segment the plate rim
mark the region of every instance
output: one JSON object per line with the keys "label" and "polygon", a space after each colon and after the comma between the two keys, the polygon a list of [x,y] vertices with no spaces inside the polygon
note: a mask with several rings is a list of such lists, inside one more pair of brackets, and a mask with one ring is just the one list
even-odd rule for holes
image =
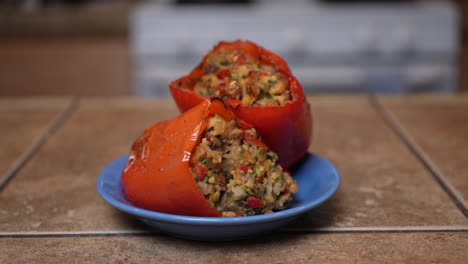
{"label": "plate rim", "polygon": [[[333,163],[315,153],[306,154],[317,158],[329,168],[332,172],[333,177],[329,180],[333,185],[322,195],[316,199],[299,206],[268,214],[250,216],[230,217],[206,217],[179,215],[163,213],[148,210],[131,205],[126,204],[116,199],[110,194],[104,190],[104,183],[109,171],[113,165],[128,159],[128,155],[122,156],[108,163],[99,175],[96,184],[99,195],[108,203],[114,207],[120,210],[136,216],[161,222],[183,224],[187,224],[200,226],[207,225],[232,225],[274,222],[300,215],[323,203],[335,194],[341,184],[341,177],[339,172]],[[119,181],[122,181],[119,176]]]}

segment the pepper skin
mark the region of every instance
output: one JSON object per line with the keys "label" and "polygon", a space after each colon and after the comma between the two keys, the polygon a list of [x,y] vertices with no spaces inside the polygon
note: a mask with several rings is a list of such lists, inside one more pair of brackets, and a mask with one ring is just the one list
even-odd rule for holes
{"label": "pepper skin", "polygon": [[[222,101],[218,99],[207,99],[197,106],[172,120],[158,123],[146,129],[133,145],[130,156],[122,176],[123,188],[127,199],[137,206],[149,210],[165,213],[196,216],[208,216],[215,217],[221,215],[211,203],[207,201],[201,192],[191,172],[189,163],[191,154],[200,141],[207,126],[209,117],[217,114],[226,120],[232,119],[234,115],[227,109]],[[252,126],[242,123],[241,126],[247,128]]]}
{"label": "pepper skin", "polygon": [[227,51],[243,50],[243,52],[255,58],[258,58],[258,63],[274,66],[289,79],[289,88],[291,95],[291,100],[280,106],[250,106],[240,105],[239,100],[225,99],[225,102],[238,118],[256,127],[257,131],[262,138],[264,143],[279,155],[279,162],[283,167],[288,168],[305,155],[312,138],[312,117],[310,107],[306,99],[301,85],[297,79],[293,76],[286,62],[279,56],[249,41],[243,41],[239,40],[232,42],[221,42],[210,51],[204,58],[200,65],[195,68],[190,74],[172,82],[169,86],[174,99],[180,110],[183,112],[197,105],[206,98],[194,92],[194,87],[197,81],[204,73],[203,69],[209,64],[208,59],[210,55],[215,53],[220,50]]}

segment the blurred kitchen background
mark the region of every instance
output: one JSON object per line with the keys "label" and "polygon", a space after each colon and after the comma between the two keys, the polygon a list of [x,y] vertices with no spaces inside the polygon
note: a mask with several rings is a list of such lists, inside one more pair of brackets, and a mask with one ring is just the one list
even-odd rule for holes
{"label": "blurred kitchen background", "polygon": [[283,56],[308,93],[453,93],[468,91],[468,1],[462,0],[398,0],[296,0],[292,1],[266,0],[164,0],[156,1],[119,0],[0,0],[0,96],[61,95],[93,96],[128,95],[155,96],[169,96],[167,83],[187,73],[199,63],[204,53],[221,40],[250,39]]}

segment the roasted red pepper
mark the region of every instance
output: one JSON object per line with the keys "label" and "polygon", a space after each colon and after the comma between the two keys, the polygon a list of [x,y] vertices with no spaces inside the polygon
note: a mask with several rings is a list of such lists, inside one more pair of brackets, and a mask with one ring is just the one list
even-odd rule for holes
{"label": "roasted red pepper", "polygon": [[[286,62],[279,56],[249,41],[236,41],[232,42],[221,42],[211,51],[206,55],[200,65],[195,68],[190,74],[172,82],[170,85],[171,92],[180,110],[184,112],[197,105],[205,98],[194,91],[194,87],[201,77],[209,71],[211,73],[217,70],[209,68],[209,56],[219,51],[243,51],[237,59],[236,63],[242,63],[245,59],[242,54],[247,54],[252,58],[256,58],[258,64],[274,66],[280,72],[287,77],[289,85],[286,89],[289,89],[291,98],[284,105],[278,106],[252,106],[242,105],[240,100],[230,99],[225,99],[225,101],[238,118],[251,124],[256,128],[264,143],[278,154],[280,164],[284,167],[289,167],[298,160],[306,153],[312,137],[312,118],[309,104],[307,102],[302,87],[296,78],[292,74]],[[219,84],[221,93],[226,85],[222,79]],[[223,77],[230,73],[222,69],[218,74]]]}
{"label": "roasted red pepper", "polygon": [[[132,147],[132,151],[122,176],[124,192],[129,201],[139,207],[159,212],[184,215],[205,216],[219,216],[220,214],[214,207],[202,194],[190,170],[189,163],[191,155],[206,129],[210,117],[217,114],[227,120],[232,119],[233,115],[225,106],[221,100],[209,99],[172,120],[158,123],[146,129],[143,135],[136,140]],[[202,171],[203,168],[196,168]]]}

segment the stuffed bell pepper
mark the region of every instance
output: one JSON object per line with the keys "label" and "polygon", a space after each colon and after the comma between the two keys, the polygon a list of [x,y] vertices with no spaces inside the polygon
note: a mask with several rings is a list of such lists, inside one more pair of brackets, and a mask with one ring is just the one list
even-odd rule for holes
{"label": "stuffed bell pepper", "polygon": [[129,201],[139,207],[154,211],[173,214],[199,216],[245,216],[269,213],[283,209],[293,200],[291,194],[298,191],[298,186],[294,179],[277,162],[278,156],[261,141],[254,127],[236,118],[220,99],[205,99],[200,104],[172,120],[158,123],[146,129],[133,145],[126,167],[122,175],[124,192]]}
{"label": "stuffed bell pepper", "polygon": [[221,42],[205,56],[202,62],[190,74],[172,82],[170,88],[173,96],[181,111],[187,111],[208,97],[216,96],[222,98],[238,118],[252,124],[267,145],[278,154],[280,164],[285,167],[289,167],[306,153],[311,140],[312,122],[310,107],[305,98],[302,87],[298,81],[292,74],[286,62],[279,56],[251,42],[241,40],[232,42]]}

